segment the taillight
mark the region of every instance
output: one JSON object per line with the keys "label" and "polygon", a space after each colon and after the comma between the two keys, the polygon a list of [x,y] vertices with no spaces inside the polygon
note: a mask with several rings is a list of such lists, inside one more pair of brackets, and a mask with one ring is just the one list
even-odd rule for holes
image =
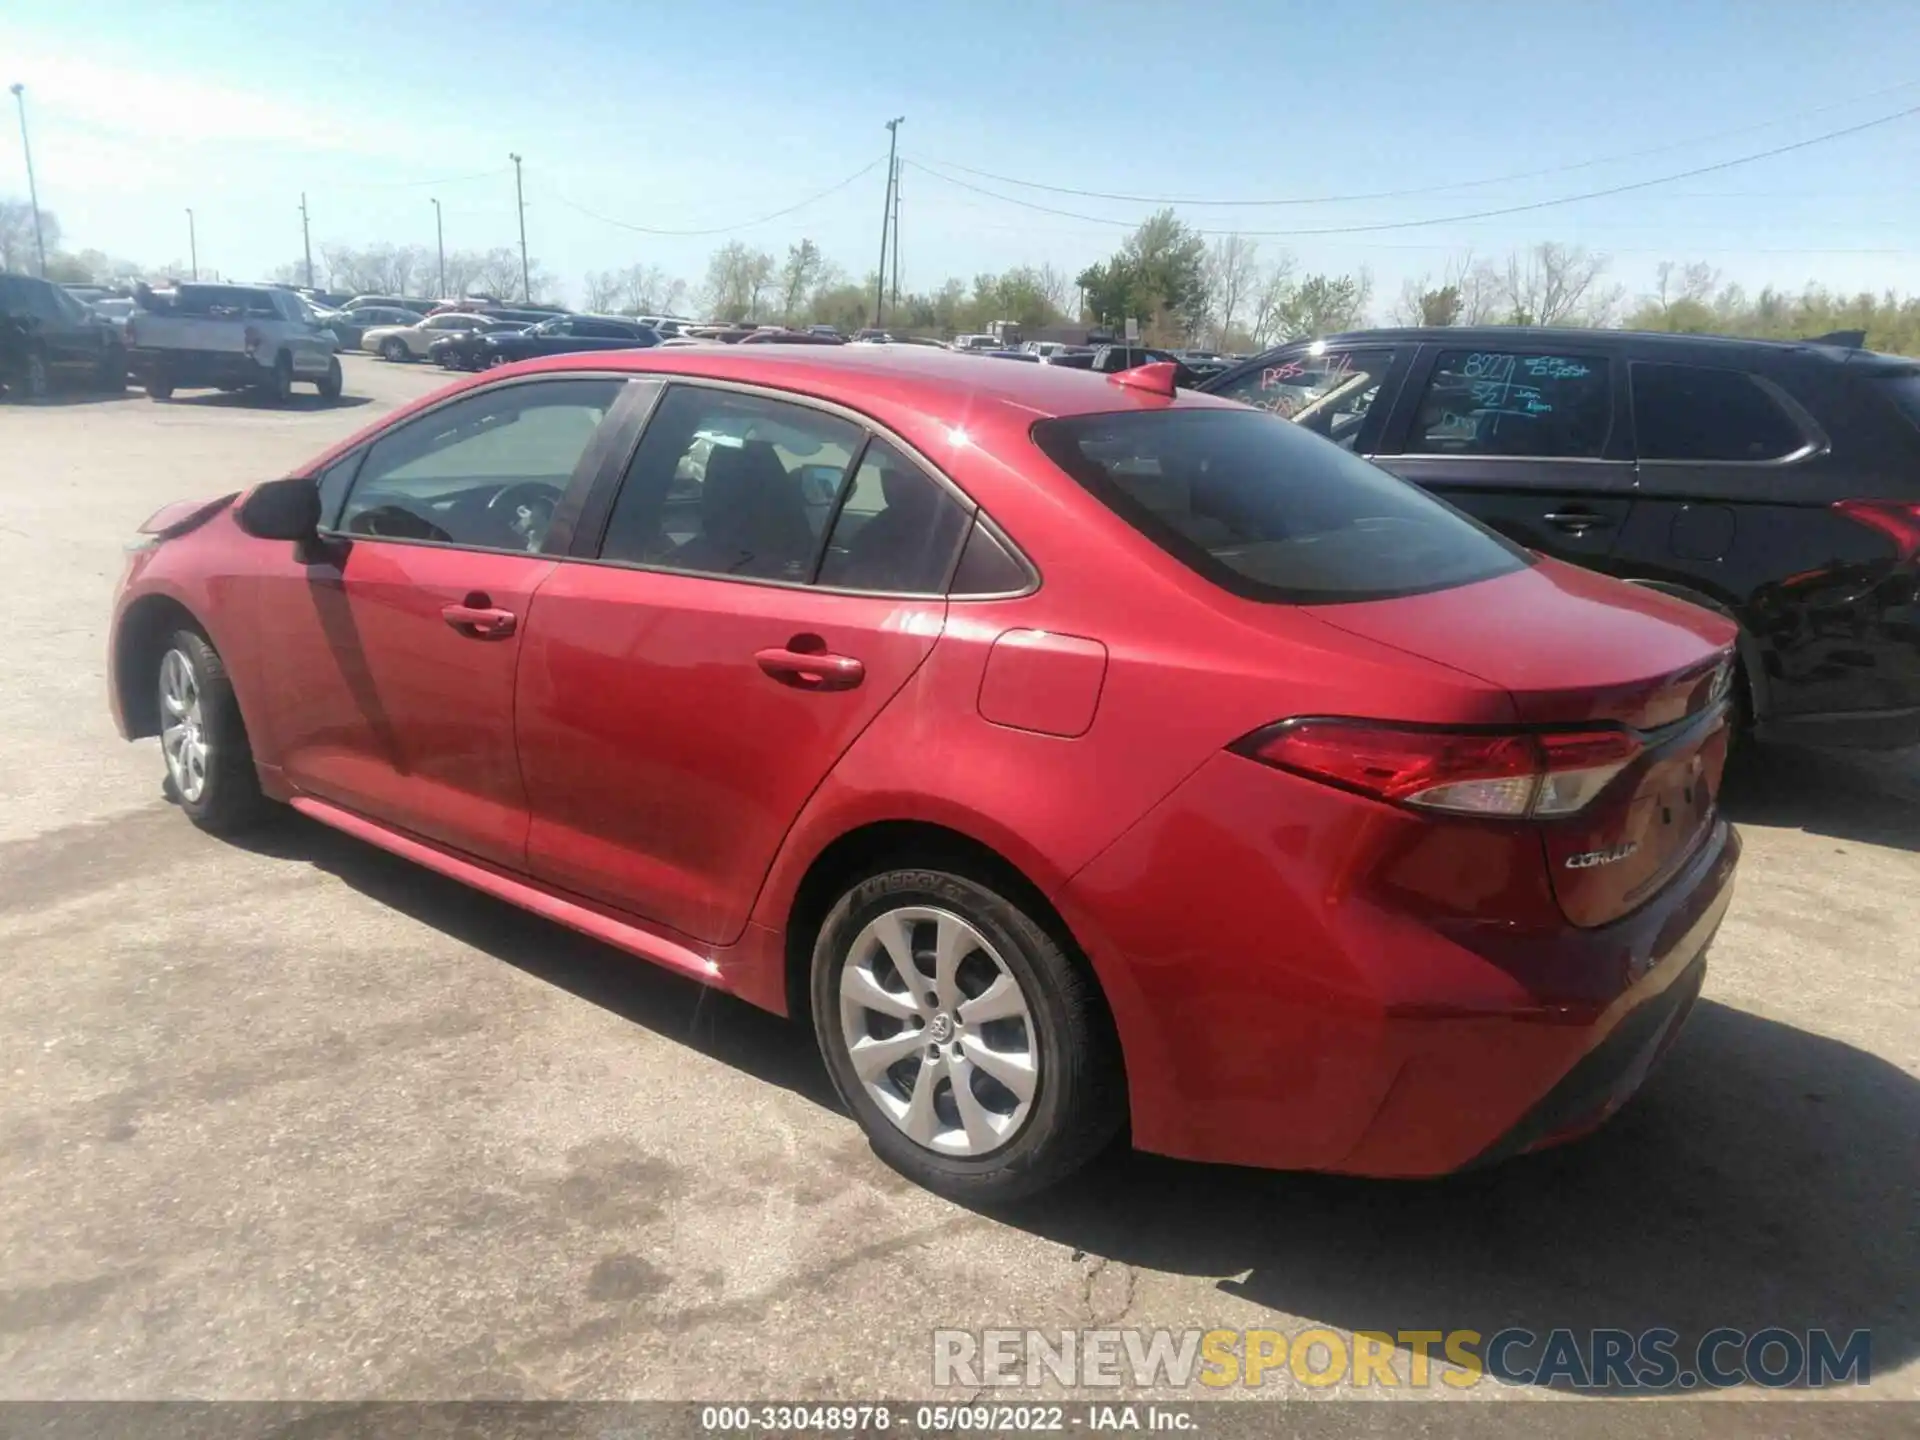
{"label": "taillight", "polygon": [[1875,530],[1893,541],[1900,561],[1908,564],[1920,556],[1920,503],[1866,500],[1843,500],[1834,503],[1833,508],[1848,518]]}
{"label": "taillight", "polygon": [[1315,718],[1290,721],[1262,730],[1234,748],[1264,763],[1388,802],[1449,813],[1497,818],[1554,818],[1576,813],[1596,797],[1641,751],[1641,741],[1625,730],[1501,733],[1408,727],[1364,720]]}

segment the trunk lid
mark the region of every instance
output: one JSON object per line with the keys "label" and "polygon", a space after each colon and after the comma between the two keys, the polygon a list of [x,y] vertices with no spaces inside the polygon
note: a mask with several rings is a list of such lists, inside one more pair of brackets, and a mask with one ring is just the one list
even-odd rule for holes
{"label": "trunk lid", "polygon": [[1448,666],[1506,689],[1524,726],[1550,731],[1627,730],[1638,736],[1639,748],[1587,803],[1570,816],[1535,819],[1555,895],[1567,919],[1580,927],[1606,924],[1652,898],[1711,830],[1726,754],[1734,624],[1718,614],[1662,594],[1547,560],[1525,570],[1483,582],[1404,599],[1314,607],[1310,613],[1332,626]]}

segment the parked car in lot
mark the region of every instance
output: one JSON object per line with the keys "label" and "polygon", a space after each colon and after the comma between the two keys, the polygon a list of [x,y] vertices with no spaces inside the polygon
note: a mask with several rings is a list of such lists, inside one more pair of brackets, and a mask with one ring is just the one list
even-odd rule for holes
{"label": "parked car in lot", "polygon": [[277,404],[290,400],[295,382],[311,382],[323,397],[338,398],[344,383],[334,333],[320,324],[297,295],[283,289],[219,284],[182,284],[170,289],[137,288],[137,310],[125,323],[126,347],[131,371],[153,399],[166,400],[179,388],[212,388],[230,391],[255,390]]}
{"label": "parked car in lot", "polygon": [[823,333],[816,329],[801,331],[780,327],[762,327],[742,337],[739,343],[752,345],[763,344],[786,344],[838,346],[847,343],[835,333]]}
{"label": "parked car in lot", "polygon": [[1437,494],[1530,549],[1704,605],[1740,624],[1739,707],[1759,737],[1871,748],[1920,742],[1920,363],[1837,345],[1609,331],[1447,328],[1366,332],[1278,348],[1206,384],[1206,390],[1284,414]]}
{"label": "parked car in lot", "polygon": [[380,327],[364,331],[361,340],[362,347],[390,362],[405,362],[427,358],[431,345],[435,340],[453,335],[477,332],[490,333],[495,327],[485,316],[446,311],[405,325]]}
{"label": "parked car in lot", "polygon": [[0,386],[13,398],[40,399],[60,384],[77,384],[105,390],[125,390],[128,363],[119,329],[60,286],[35,277],[0,272]]}
{"label": "parked car in lot", "polygon": [[532,327],[528,321],[484,318],[480,322],[465,328],[441,333],[428,344],[427,359],[446,369],[469,371],[485,368],[488,359],[479,342],[489,334],[522,332]]}
{"label": "parked car in lot", "polygon": [[160,511],[131,555],[111,620],[111,700],[122,735],[160,737],[168,788],[190,820],[222,833],[259,819],[271,801],[814,1028],[834,1084],[882,1157],[926,1185],[980,1202],[1054,1183],[1125,1131],[1145,1150],[1226,1163],[1431,1176],[1580,1134],[1623,1103],[1676,1034],[1699,989],[1740,846],[1717,810],[1735,626],[1710,610],[1533,554],[1304,429],[1214,398],[1178,393],[1159,365],[1110,378],[902,347],[695,346],[573,356],[478,376],[405,409],[278,481]]}
{"label": "parked car in lot", "polygon": [[346,300],[339,308],[350,313],[368,309],[404,310],[422,317],[440,308],[445,303],[430,299],[362,294]]}
{"label": "parked car in lot", "polygon": [[339,310],[325,316],[326,325],[336,336],[340,349],[358,349],[363,347],[365,333],[372,329],[386,329],[417,324],[424,318],[419,312],[382,306],[364,306],[356,310]]}
{"label": "parked car in lot", "polygon": [[564,314],[521,331],[497,332],[480,337],[476,348],[482,368],[534,357],[587,351],[637,348],[655,345],[660,339],[654,331],[625,319]]}

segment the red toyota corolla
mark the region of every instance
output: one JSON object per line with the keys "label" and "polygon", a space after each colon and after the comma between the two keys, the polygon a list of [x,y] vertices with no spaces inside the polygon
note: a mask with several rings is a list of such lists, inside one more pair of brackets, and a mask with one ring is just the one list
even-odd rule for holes
{"label": "red toyota corolla", "polygon": [[1174,1157],[1388,1176],[1433,1176],[1590,1129],[1631,1094],[1681,1026],[1730,895],[1739,841],[1717,813],[1733,626],[1707,610],[1534,556],[1302,428],[1232,403],[1173,392],[1170,366],[1110,377],[898,347],[767,347],[584,354],[492,371],[395,414],[288,479],[155,515],[133,554],[113,618],[111,677],[121,733],[161,737],[171,794],[198,825],[228,832],[284,802],[312,818],[814,1028],[836,1086],[884,1159],[928,1186],[971,1199],[1007,1198],[1057,1181],[1117,1136]]}

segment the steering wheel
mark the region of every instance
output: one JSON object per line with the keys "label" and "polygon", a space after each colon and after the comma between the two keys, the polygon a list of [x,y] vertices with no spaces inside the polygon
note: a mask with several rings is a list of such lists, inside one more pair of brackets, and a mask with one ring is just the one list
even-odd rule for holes
{"label": "steering wheel", "polygon": [[553,486],[541,482],[521,481],[505,485],[490,498],[486,508],[493,517],[522,542],[529,552],[538,551],[558,505],[559,493]]}

